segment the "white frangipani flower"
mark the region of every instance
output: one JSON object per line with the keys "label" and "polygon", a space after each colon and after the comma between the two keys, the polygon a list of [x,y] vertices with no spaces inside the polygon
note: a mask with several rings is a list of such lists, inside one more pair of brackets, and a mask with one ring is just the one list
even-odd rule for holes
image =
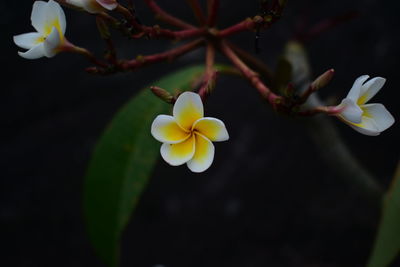
{"label": "white frangipani flower", "polygon": [[363,134],[373,136],[379,135],[382,132],[391,126],[395,121],[393,117],[385,107],[381,104],[366,104],[372,97],[376,95],[383,86],[386,80],[386,79],[379,77],[373,78],[366,82],[369,77],[368,75],[362,75],[354,83],[346,98],[342,100],[342,103],[337,107],[343,110],[337,115],[342,120],[357,131]]}
{"label": "white frangipani flower", "polygon": [[52,0],[48,2],[40,1],[34,1],[31,17],[32,26],[38,31],[14,36],[14,40],[15,44],[24,49],[29,50],[25,52],[18,52],[19,55],[27,59],[35,59],[43,57],[52,57],[59,52],[61,47],[67,43],[67,42],[64,36],[66,29],[66,21],[64,11],[58,3]]}
{"label": "white frangipani flower", "polygon": [[223,122],[217,119],[209,117],[204,117],[203,104],[199,95],[192,92],[184,92],[179,96],[174,105],[173,110],[173,116],[163,115],[158,115],[152,123],[151,132],[154,138],[163,143],[161,147],[161,155],[166,162],[173,166],[178,166],[186,163],[189,169],[193,172],[203,172],[211,166],[214,158],[214,146],[211,141],[225,141],[229,139],[229,135]]}
{"label": "white frangipani flower", "polygon": [[65,1],[69,4],[83,9],[90,13],[97,13],[102,12],[107,10],[111,10],[115,9],[118,5],[117,1],[115,0],[67,0]]}

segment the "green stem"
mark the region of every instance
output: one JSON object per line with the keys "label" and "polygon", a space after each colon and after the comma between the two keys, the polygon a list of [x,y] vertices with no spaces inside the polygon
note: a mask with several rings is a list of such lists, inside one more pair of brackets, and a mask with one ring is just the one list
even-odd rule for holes
{"label": "green stem", "polygon": [[[314,142],[321,152],[322,157],[332,166],[332,170],[336,171],[339,176],[348,183],[356,186],[372,201],[374,205],[380,205],[384,191],[374,177],[358,160],[352,153],[341,137],[333,123],[332,118],[327,116],[315,116],[302,120]],[[293,67],[293,83],[296,88],[300,88],[300,93],[306,91],[311,82],[311,69],[305,49],[301,43],[295,42],[289,42],[286,48],[285,55]],[[319,106],[325,106],[315,93],[309,97],[307,101],[303,106],[307,109],[312,109]]]}
{"label": "green stem", "polygon": [[[373,175],[365,168],[353,154],[343,140],[333,122],[331,117],[323,115],[319,116],[315,116],[302,119],[302,121],[313,141],[318,147],[323,158],[342,179],[348,183],[355,186],[359,189],[375,204],[380,205],[384,192],[381,186],[377,182]],[[306,104],[310,106],[323,105],[323,104],[315,94],[311,96]]]}

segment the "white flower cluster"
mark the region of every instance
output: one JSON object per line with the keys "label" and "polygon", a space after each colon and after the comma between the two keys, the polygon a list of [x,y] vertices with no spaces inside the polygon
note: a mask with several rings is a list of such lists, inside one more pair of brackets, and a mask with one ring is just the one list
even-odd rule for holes
{"label": "white flower cluster", "polygon": [[[185,92],[178,97],[173,109],[173,116],[163,115],[156,117],[152,125],[151,132],[155,139],[163,143],[161,147],[161,155],[165,161],[174,166],[182,165],[186,163],[189,169],[194,172],[202,172],[209,168],[214,158],[214,146],[212,141],[224,141],[230,138],[223,122],[214,118],[204,117],[203,104],[199,95],[191,92]],[[74,46],[65,39],[66,21],[64,11],[57,2],[50,0],[48,2],[40,1],[34,2],[31,17],[31,22],[36,31],[14,36],[14,42],[18,46],[28,51],[17,53],[22,57],[28,59],[35,59],[43,57],[49,58],[62,51]],[[363,75],[356,80],[346,98],[336,107],[339,112],[336,116],[357,131],[365,135],[376,136],[391,126],[394,122],[394,118],[382,104],[366,103],[378,93],[385,83],[385,78],[378,77],[368,80],[369,76]],[[97,13],[104,12],[118,8],[117,0],[65,0],[69,4],[91,13]]]}
{"label": "white flower cluster", "polygon": [[[17,46],[28,50],[24,52],[17,53],[22,57],[28,59],[37,59],[42,57],[46,57],[50,58],[65,49],[72,46],[65,38],[66,25],[66,20],[64,11],[58,3],[52,0],[47,1],[49,2],[39,1],[34,1],[31,17],[31,23],[37,32],[33,32],[14,36],[14,41]],[[114,0],[67,0],[66,2],[70,4],[83,9],[91,13],[97,13],[115,9],[119,4]]]}
{"label": "white flower cluster", "polygon": [[382,104],[370,103],[372,104],[367,104],[368,101],[378,93],[383,86],[386,80],[380,77],[376,77],[366,82],[369,77],[368,75],[364,75],[355,80],[353,85],[347,96],[338,107],[343,110],[336,116],[344,122],[360,133],[371,136],[375,136],[387,129],[395,122],[394,118]]}

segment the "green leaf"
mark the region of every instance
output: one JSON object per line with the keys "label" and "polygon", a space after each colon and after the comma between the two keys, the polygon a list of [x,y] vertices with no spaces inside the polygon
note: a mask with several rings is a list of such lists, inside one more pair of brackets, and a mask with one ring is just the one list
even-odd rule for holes
{"label": "green leaf", "polygon": [[371,257],[367,266],[370,267],[385,267],[390,265],[400,252],[400,162],[399,164],[390,188],[385,197],[382,216],[376,239]]}
{"label": "green leaf", "polygon": [[[146,185],[159,155],[160,144],[150,134],[151,123],[157,115],[170,113],[171,106],[154,96],[149,89],[145,89],[127,103],[116,115],[96,146],[87,174],[84,192],[84,208],[89,236],[96,251],[105,263],[109,266],[117,266],[119,255],[119,243],[122,232],[127,224],[140,196]],[[183,90],[191,89],[191,81],[203,74],[204,66],[193,66],[172,74],[152,84],[172,91],[176,88]]]}

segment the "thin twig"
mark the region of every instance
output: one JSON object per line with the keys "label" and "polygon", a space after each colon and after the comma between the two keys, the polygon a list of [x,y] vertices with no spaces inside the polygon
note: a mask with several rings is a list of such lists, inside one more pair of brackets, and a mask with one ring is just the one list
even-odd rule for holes
{"label": "thin twig", "polygon": [[256,28],[256,24],[253,19],[249,18],[247,18],[247,19],[227,28],[222,30],[218,33],[218,37],[223,38],[233,35],[237,33],[246,31],[253,30]]}
{"label": "thin twig", "polygon": [[124,16],[125,18],[134,29],[138,31],[143,31],[143,27],[145,27],[139,23],[136,18],[130,11],[130,10],[119,4],[115,10],[117,12]]}
{"label": "thin twig", "polygon": [[199,39],[194,41],[193,41],[186,44],[170,50],[161,53],[145,56],[140,56],[135,59],[121,63],[121,68],[124,70],[133,70],[139,67],[146,65],[163,61],[170,61],[189,52],[194,50],[199,47],[203,43],[203,39]]}
{"label": "thin twig", "polygon": [[252,55],[246,51],[230,42],[227,41],[226,43],[244,62],[252,67],[257,70],[257,72],[261,74],[263,78],[264,78],[269,82],[273,81],[272,80],[273,75],[271,70],[260,59]]}
{"label": "thin twig", "polygon": [[102,12],[95,15],[98,17],[100,17],[103,19],[113,28],[119,31],[122,35],[130,37],[131,36],[131,32],[124,24],[119,22],[118,20],[107,13],[106,12]]}
{"label": "thin twig", "polygon": [[199,94],[203,100],[204,101],[205,99],[209,94],[215,85],[215,81],[217,76],[217,74],[214,68],[215,56],[215,49],[214,45],[210,42],[207,43],[206,54],[206,63],[204,76],[202,85],[200,89],[199,90]]}
{"label": "thin twig", "polygon": [[66,42],[60,49],[60,50],[64,52],[68,52],[80,54],[84,56],[92,63],[102,68],[106,68],[108,66],[106,63],[102,62],[95,57],[90,51],[84,48],[73,45],[67,41]]}
{"label": "thin twig", "polygon": [[166,12],[162,9],[152,0],[145,0],[145,2],[148,6],[156,15],[159,19],[163,21],[179,28],[186,29],[195,29],[196,27],[177,18],[173,16]]}
{"label": "thin twig", "polygon": [[98,16],[96,18],[96,22],[100,35],[105,42],[107,47],[107,52],[105,56],[105,58],[113,65],[118,65],[117,58],[115,47],[109,31],[108,26],[106,22],[102,17]]}
{"label": "thin twig", "polygon": [[199,0],[186,0],[191,7],[197,19],[201,26],[206,24],[206,20],[204,14],[198,1]]}
{"label": "thin twig", "polygon": [[214,72],[215,52],[215,50],[214,45],[210,42],[207,43],[206,58],[206,73],[210,74],[213,72]]}
{"label": "thin twig", "polygon": [[328,18],[318,23],[312,27],[307,31],[303,33],[298,33],[294,39],[300,42],[304,43],[309,41],[315,39],[322,34],[327,32],[341,24],[342,24],[351,20],[358,16],[358,13],[354,11],[350,11],[348,12],[334,17]]}
{"label": "thin twig", "polygon": [[236,24],[232,26],[220,31],[219,36],[222,37],[226,37],[240,32],[259,29],[266,29],[270,27],[270,26],[281,18],[284,8],[286,4],[286,0],[275,0],[272,5],[272,7],[267,15],[263,16],[258,15],[253,18],[248,18],[243,21]]}
{"label": "thin twig", "polygon": [[336,115],[340,113],[343,109],[336,106],[319,106],[306,110],[304,110],[296,112],[296,115],[303,116],[314,116],[314,115],[323,113],[329,115]]}
{"label": "thin twig", "polygon": [[106,57],[109,61],[110,63],[114,65],[118,65],[117,55],[116,53],[115,46],[112,40],[113,39],[105,39],[105,40],[107,47],[107,53]]}
{"label": "thin twig", "polygon": [[266,99],[274,108],[277,108],[277,105],[281,103],[282,97],[275,94],[260,80],[259,75],[249,68],[237,55],[223,40],[220,44],[221,50],[224,54],[242,73],[260,93],[262,97]]}
{"label": "thin twig", "polygon": [[218,13],[219,4],[219,0],[208,0],[207,3],[208,8],[208,12],[207,25],[211,27],[213,27],[216,23],[216,21]]}
{"label": "thin twig", "polygon": [[153,27],[144,27],[141,36],[146,35],[147,37],[154,38],[163,38],[177,40],[187,39],[197,37],[203,36],[207,33],[206,29],[197,28],[193,29],[184,30],[178,31],[174,31],[166,29],[162,29],[157,25]]}
{"label": "thin twig", "polygon": [[[116,10],[118,12],[124,16],[127,21],[129,21],[132,26],[138,33],[129,35],[133,38],[139,38],[143,36],[154,38],[163,38],[176,40],[177,39],[186,39],[195,37],[199,37],[206,34],[206,31],[207,30],[193,27],[189,29],[185,29],[180,31],[175,31],[167,29],[164,29],[157,25],[151,27],[143,25],[138,23],[136,17],[127,9],[121,5],[119,5]],[[113,18],[106,14],[102,14],[103,17],[112,23],[114,23]]]}

